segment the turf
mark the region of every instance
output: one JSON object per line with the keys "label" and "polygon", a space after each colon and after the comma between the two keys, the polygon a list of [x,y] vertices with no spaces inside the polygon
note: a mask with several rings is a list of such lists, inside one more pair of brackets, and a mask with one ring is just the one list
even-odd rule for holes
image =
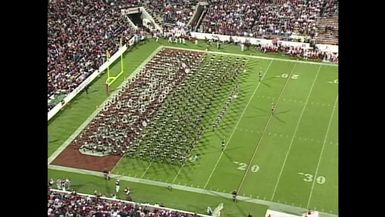
{"label": "turf", "polygon": [[[338,67],[332,66],[249,58],[246,74],[242,76],[241,93],[232,105],[223,120],[220,128],[214,131],[207,130],[195,151],[201,157],[195,162],[182,167],[125,158],[120,161],[113,173],[173,183],[226,192],[238,190],[241,195],[337,214],[338,210],[338,109],[337,101],[338,85],[334,82],[338,77]],[[49,122],[49,141],[48,152],[50,156],[76,129],[107,97],[104,91],[105,74],[90,87],[88,96],[83,93],[77,97],[59,114]],[[193,210],[186,205],[199,198],[193,211],[207,207],[207,203],[200,199],[203,196],[185,192],[177,197],[163,193],[151,193],[151,188],[157,187],[141,185],[140,188],[149,188],[146,194],[136,195],[150,201],[158,199],[176,208]],[[125,55],[125,73],[112,87],[116,88],[159,44],[170,45],[164,41],[156,42],[150,41],[136,47]],[[227,45],[220,52],[249,54],[273,57],[252,51],[241,52],[239,47]],[[74,174],[70,174],[77,181],[84,183],[92,182],[90,177]],[[172,45],[186,48],[205,49],[206,45],[202,43],[196,46],[189,43],[185,45]],[[246,216],[247,208],[239,207],[238,216]],[[262,69],[265,74],[262,82],[258,82],[258,73]],[[226,142],[225,152],[221,152],[220,143],[223,138]],[[270,109],[273,101],[277,106],[273,116]],[[79,190],[91,191],[87,184]],[[50,170],[50,175],[60,172]],[[113,70],[118,70],[118,63]]]}

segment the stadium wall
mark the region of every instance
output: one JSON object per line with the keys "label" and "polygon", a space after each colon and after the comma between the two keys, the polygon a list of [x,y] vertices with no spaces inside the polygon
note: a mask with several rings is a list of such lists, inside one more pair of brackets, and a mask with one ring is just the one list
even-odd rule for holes
{"label": "stadium wall", "polygon": [[[121,54],[122,54],[127,50],[127,46],[125,44],[124,46],[120,48],[117,52],[113,54],[109,60],[100,66],[98,70],[97,70],[89,76],[77,87],[63,99],[62,103],[57,104],[57,105],[48,112],[48,121],[54,116],[69,102],[98,76],[103,73],[103,71],[107,69],[107,67],[111,65],[113,62],[119,58]],[[132,38],[128,44],[132,44]]]}

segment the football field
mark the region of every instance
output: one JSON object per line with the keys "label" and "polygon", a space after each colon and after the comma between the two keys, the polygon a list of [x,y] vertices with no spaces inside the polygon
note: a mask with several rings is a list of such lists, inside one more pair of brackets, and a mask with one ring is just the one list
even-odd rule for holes
{"label": "football field", "polygon": [[[173,185],[183,186],[217,192],[230,193],[237,190],[239,196],[298,207],[338,215],[338,65],[299,61],[273,57],[239,54],[239,47],[229,47],[222,50],[211,49],[206,56],[224,56],[224,58],[239,57],[247,59],[245,69],[240,78],[240,92],[232,102],[223,117],[218,127],[206,127],[201,139],[193,150],[193,155],[198,157],[181,165],[175,165],[129,157],[123,157],[114,168],[112,172],[120,177],[131,177]],[[103,90],[103,76],[90,87],[96,91],[89,96],[81,95],[53,120],[49,122],[49,156],[53,153],[95,110],[107,97]],[[126,75],[119,80],[114,88],[120,83],[162,43],[150,41],[147,49],[135,48],[125,55],[124,64],[128,64]],[[186,49],[202,49],[203,47],[190,45],[177,45]],[[224,93],[222,101],[229,97]],[[222,151],[222,141],[226,142]],[[263,76],[259,82],[259,73]],[[162,42],[166,46],[173,45]],[[215,113],[209,115],[217,117]]]}

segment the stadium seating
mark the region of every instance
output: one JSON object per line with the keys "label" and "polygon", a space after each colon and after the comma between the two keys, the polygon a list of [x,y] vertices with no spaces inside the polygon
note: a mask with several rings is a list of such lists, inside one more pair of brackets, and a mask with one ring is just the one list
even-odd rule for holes
{"label": "stadium seating", "polygon": [[202,32],[229,35],[256,37],[273,38],[278,36],[287,38],[293,33],[298,33],[302,35],[308,35],[313,37],[317,31],[316,26],[317,19],[322,16],[332,16],[337,13],[338,3],[336,0],[311,0],[307,1],[299,0],[264,0],[260,1],[254,0],[212,0],[207,13],[202,24]]}
{"label": "stadium seating", "polygon": [[193,14],[193,10],[196,5],[198,1],[196,0],[162,0],[156,1],[150,0],[148,1],[144,1],[144,6],[149,10],[159,23],[165,26],[176,26],[185,27]]}
{"label": "stadium seating", "polygon": [[86,0],[82,1],[78,1],[72,0],[68,1],[60,0],[56,0],[49,3],[48,8],[48,98],[53,98],[53,95],[67,94],[77,87],[84,79],[96,70],[106,60],[105,56],[107,49],[112,54],[118,50],[120,38],[125,44],[133,34],[133,30],[130,29],[125,16],[121,16],[120,10],[123,6],[131,8],[131,4],[126,3],[122,5],[108,4],[101,1]]}
{"label": "stadium seating", "polygon": [[159,207],[149,206],[141,204],[97,196],[79,194],[75,192],[68,192],[53,190],[49,190],[48,195],[48,217],[65,216],[98,216],[115,217],[142,216],[165,217],[197,217],[201,215]]}

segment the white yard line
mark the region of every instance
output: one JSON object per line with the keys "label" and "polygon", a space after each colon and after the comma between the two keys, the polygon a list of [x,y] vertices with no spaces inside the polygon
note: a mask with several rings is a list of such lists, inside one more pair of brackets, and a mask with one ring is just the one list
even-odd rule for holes
{"label": "white yard line", "polygon": [[307,61],[295,60],[286,59],[278,58],[267,57],[251,55],[242,54],[230,53],[225,52],[209,51],[194,49],[189,48],[185,48],[169,46],[163,46],[166,48],[178,49],[185,50],[200,52],[204,52],[207,53],[225,55],[238,56],[252,58],[260,59],[273,60],[279,61],[294,62],[301,63],[318,65],[322,65],[333,66],[338,67],[338,64],[330,63],[324,63]]}
{"label": "white yard line", "polygon": [[181,171],[184,165],[185,164],[183,164],[178,171],[176,175],[172,181],[172,183],[174,183]]}
{"label": "white yard line", "polygon": [[298,129],[300,123],[302,119],[302,117],[307,105],[312,91],[315,83],[317,79],[322,65],[320,65],[318,69],[317,73],[313,82],[310,90],[306,99],[305,104],[302,110],[299,118],[296,125],[289,147],[287,152],[281,169],[276,184],[274,188],[273,194],[271,198],[272,202],[274,198],[277,188],[278,185],[284,168],[293,143],[294,139]]}
{"label": "white yard line", "polygon": [[[154,55],[164,47],[160,46],[152,53],[150,55],[146,60],[142,62],[142,64],[137,67],[134,72],[130,74],[127,80],[121,83],[117,89],[108,97],[106,99],[95,111],[91,114],[69,138],[48,158],[48,164],[50,164],[76,137],[92,120],[103,108],[107,102],[113,98],[117,94],[119,89],[124,85],[131,80],[131,78],[137,74],[149,60],[151,60]],[[117,162],[117,164],[115,166],[119,164]],[[118,161],[119,162],[122,158]]]}
{"label": "white yard line", "polygon": [[[271,118],[273,115],[273,113],[271,113],[263,131],[262,130],[262,134],[257,144],[252,157],[249,162],[248,166],[246,170],[239,186],[237,190],[238,194],[240,192],[241,188],[249,170],[250,170],[251,164],[256,154],[261,141],[262,141],[262,139],[265,134],[266,129],[270,122]],[[291,75],[293,72],[296,65],[296,63],[295,63],[288,77],[285,82],[285,84],[280,93],[280,94],[277,99],[275,103],[275,107],[276,107],[282,94],[284,91],[285,87],[286,87],[288,82],[290,79]]]}
{"label": "white yard line", "polygon": [[140,178],[143,178],[146,173],[151,166],[152,164],[152,160],[146,169],[143,173]]}
{"label": "white yard line", "polygon": [[322,156],[327,139],[331,124],[333,119],[334,113],[338,100],[338,95],[337,97],[334,104],[332,112],[328,125],[325,135],[325,136],[322,147],[319,158],[316,169],[314,176],[314,179],[312,184],[310,194],[307,203],[306,207],[309,208],[309,206],[311,199],[314,188],[315,183],[319,168]]}
{"label": "white yard line", "polygon": [[[226,144],[223,151],[221,153],[216,163],[207,180],[204,186],[204,188],[206,188],[214,172],[218,165],[219,161],[220,161],[225,150],[236,130],[242,118],[245,113],[245,112],[254,96],[257,90],[261,83],[262,82],[259,82],[252,95],[249,99],[249,100],[239,118],[230,136],[227,140]],[[263,76],[264,78],[267,73],[273,61],[274,60],[271,60]]]}
{"label": "white yard line", "polygon": [[[232,199],[232,194],[224,192],[221,192],[192,187],[187,186],[183,185],[174,184],[158,181],[144,179],[133,177],[111,174],[111,178],[113,178],[136,183],[149,185],[161,187],[172,187],[173,189],[195,193],[208,195],[216,197],[221,197],[229,199]],[[258,199],[252,197],[242,196],[241,195],[236,198],[240,201],[242,201],[269,206],[269,208],[279,211],[284,211],[288,212],[301,214],[307,210],[306,208],[286,204],[278,203],[266,200]],[[102,172],[90,171],[91,170],[78,169],[66,167],[54,165],[49,165],[48,168],[50,169],[71,172],[79,174],[98,176],[99,177],[104,178],[104,174]],[[338,217],[334,214],[324,213],[320,213],[320,217]]]}

